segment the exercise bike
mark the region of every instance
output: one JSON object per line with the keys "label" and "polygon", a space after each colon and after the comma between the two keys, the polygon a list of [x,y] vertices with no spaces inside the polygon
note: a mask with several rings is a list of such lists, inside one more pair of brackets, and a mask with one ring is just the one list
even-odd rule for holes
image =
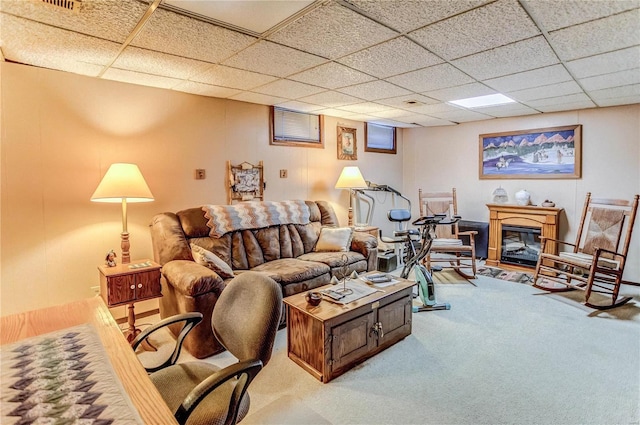
{"label": "exercise bike", "polygon": [[396,238],[395,243],[405,243],[405,257],[404,266],[400,275],[402,278],[407,279],[412,269],[413,269],[418,289],[418,295],[423,305],[421,306],[413,306],[413,312],[431,311],[440,310],[448,310],[451,308],[449,303],[437,303],[436,299],[434,282],[431,273],[421,262],[430,251],[433,241],[433,235],[437,225],[451,225],[459,221],[461,217],[455,216],[449,219],[446,215],[425,216],[421,217],[411,223],[414,226],[419,227],[420,240],[411,237],[416,231],[407,230],[396,232],[397,240]]}

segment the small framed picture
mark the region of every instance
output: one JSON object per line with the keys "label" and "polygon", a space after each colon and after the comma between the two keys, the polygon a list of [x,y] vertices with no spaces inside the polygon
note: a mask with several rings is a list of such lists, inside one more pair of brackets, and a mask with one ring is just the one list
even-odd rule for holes
{"label": "small framed picture", "polygon": [[356,129],[339,126],[337,128],[337,158],[340,160],[357,160],[357,150]]}

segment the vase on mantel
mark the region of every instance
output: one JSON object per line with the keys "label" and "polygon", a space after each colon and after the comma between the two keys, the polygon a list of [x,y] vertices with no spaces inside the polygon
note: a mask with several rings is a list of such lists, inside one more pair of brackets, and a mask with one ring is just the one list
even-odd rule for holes
{"label": "vase on mantel", "polygon": [[522,206],[530,205],[530,194],[527,190],[523,189],[515,193],[515,199],[517,204],[521,206]]}

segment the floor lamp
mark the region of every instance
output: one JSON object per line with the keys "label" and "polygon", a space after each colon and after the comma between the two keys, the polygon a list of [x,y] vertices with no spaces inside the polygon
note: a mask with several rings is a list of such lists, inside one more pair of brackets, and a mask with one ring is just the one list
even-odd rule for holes
{"label": "floor lamp", "polygon": [[153,196],[144,178],[137,165],[125,163],[115,163],[110,166],[91,198],[93,202],[122,203],[122,222],[121,245],[122,254],[121,261],[124,264],[130,263],[130,255],[129,250],[130,246],[129,237],[129,233],[127,229],[127,203],[150,202],[154,200]]}
{"label": "floor lamp", "polygon": [[349,193],[348,226],[353,226],[353,189],[363,189],[368,187],[366,182],[357,166],[347,166],[344,167],[338,180],[335,186],[336,189],[348,189]]}

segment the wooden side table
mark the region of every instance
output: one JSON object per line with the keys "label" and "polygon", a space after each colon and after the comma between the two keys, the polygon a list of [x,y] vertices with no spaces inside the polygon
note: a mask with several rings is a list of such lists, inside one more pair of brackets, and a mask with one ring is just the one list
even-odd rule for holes
{"label": "wooden side table", "polygon": [[135,302],[161,297],[160,265],[148,259],[144,259],[125,264],[119,264],[114,267],[109,267],[105,265],[98,266],[100,273],[100,294],[109,308],[128,304],[128,323],[129,327],[125,334],[128,341],[132,342],[141,331],[135,327],[135,319],[134,306]]}

